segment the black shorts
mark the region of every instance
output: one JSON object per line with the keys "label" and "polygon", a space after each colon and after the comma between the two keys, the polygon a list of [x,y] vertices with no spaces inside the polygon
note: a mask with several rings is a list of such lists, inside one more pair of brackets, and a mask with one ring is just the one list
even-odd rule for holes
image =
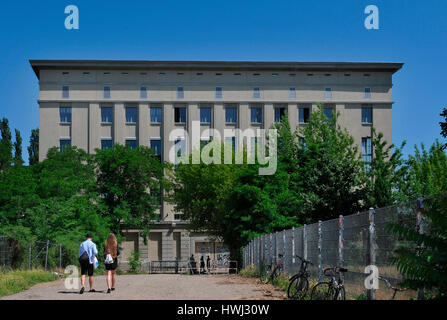
{"label": "black shorts", "polygon": [[81,275],[85,275],[88,274],[88,276],[93,276],[94,270],[93,264],[90,264],[88,259],[84,261],[80,261],[81,271]]}
{"label": "black shorts", "polygon": [[108,271],[113,271],[117,269],[118,265],[118,261],[117,260],[119,259],[115,258],[113,263],[109,264],[105,264],[105,269]]}

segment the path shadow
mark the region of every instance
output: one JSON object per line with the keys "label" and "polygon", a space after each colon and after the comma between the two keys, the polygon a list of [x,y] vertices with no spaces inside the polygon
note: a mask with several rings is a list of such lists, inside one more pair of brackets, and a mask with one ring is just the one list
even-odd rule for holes
{"label": "path shadow", "polygon": [[[58,293],[63,294],[78,294],[79,296],[79,291],[58,291]],[[85,291],[84,294],[89,294],[100,293],[104,293],[107,291],[103,290],[96,290],[95,292],[91,292]]]}

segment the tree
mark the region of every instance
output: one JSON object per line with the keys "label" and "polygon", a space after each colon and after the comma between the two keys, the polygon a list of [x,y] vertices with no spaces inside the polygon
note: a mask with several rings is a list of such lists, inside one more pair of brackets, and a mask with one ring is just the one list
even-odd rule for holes
{"label": "tree", "polygon": [[150,148],[140,146],[133,150],[126,146],[116,144],[112,148],[104,150],[97,149],[94,159],[96,167],[97,187],[97,191],[101,196],[101,202],[105,205],[108,215],[112,222],[112,231],[118,235],[122,227],[131,227],[143,230],[142,237],[146,240],[149,230],[149,224],[155,217],[155,211],[160,208],[161,191],[163,184],[163,165],[160,160]]}
{"label": "tree", "polygon": [[[444,108],[441,114],[440,113],[441,117],[444,117],[444,121],[442,122],[440,122],[441,130],[441,135],[445,138],[447,138],[447,108]],[[443,149],[447,148],[447,142],[443,147]]]}
{"label": "tree", "polygon": [[365,172],[368,178],[367,183],[367,207],[374,207],[378,208],[388,206],[394,204],[397,199],[395,190],[403,183],[403,177],[405,173],[405,170],[402,166],[404,162],[402,158],[401,149],[405,146],[405,142],[403,142],[400,148],[394,148],[393,144],[388,144],[387,141],[383,140],[383,134],[378,132],[378,135],[373,127],[372,132],[372,147],[374,155],[370,163],[365,163]]}
{"label": "tree", "polygon": [[364,189],[365,179],[362,166],[354,140],[345,129],[341,129],[337,122],[337,114],[333,113],[331,120],[327,118],[323,111],[323,106],[319,105],[318,110],[312,112],[309,122],[304,128],[299,128],[299,135],[305,137],[301,142],[297,157],[299,173],[303,182],[303,192],[301,197],[305,214],[299,222],[304,223],[313,223],[319,220],[326,220],[358,211],[363,208],[361,202],[364,198]]}
{"label": "tree", "polygon": [[15,149],[14,157],[13,161],[15,166],[22,166],[24,162],[22,156],[22,139],[19,130],[15,129],[15,134],[16,140],[14,143],[14,151]]}
{"label": "tree", "polygon": [[4,118],[0,121],[1,140],[0,143],[0,173],[4,172],[7,169],[11,166],[12,156],[12,143],[11,139],[12,139],[10,130],[9,125],[8,119]]}
{"label": "tree", "polygon": [[29,162],[30,166],[39,162],[39,129],[33,129],[31,133],[30,140],[30,146],[28,146]]}

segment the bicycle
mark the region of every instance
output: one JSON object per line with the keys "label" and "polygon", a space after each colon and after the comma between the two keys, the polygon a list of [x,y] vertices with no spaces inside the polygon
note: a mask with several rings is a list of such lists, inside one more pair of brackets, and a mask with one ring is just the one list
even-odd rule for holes
{"label": "bicycle", "polygon": [[[283,268],[283,263],[276,263],[275,267],[274,268],[272,272],[272,265],[267,265],[267,269],[265,273],[262,277],[261,280],[264,284],[268,284],[270,281],[273,285],[274,284],[277,277],[279,277],[282,272]],[[278,254],[278,258],[280,259],[284,257],[283,256],[282,254]]]}
{"label": "bicycle", "polygon": [[322,281],[317,283],[312,289],[311,296],[311,300],[346,300],[345,288],[343,282],[341,274],[349,271],[345,268],[335,267],[333,268],[325,268],[323,272],[324,276],[329,277],[331,281]]}
{"label": "bicycle", "polygon": [[391,285],[390,281],[387,279],[383,277],[379,276],[378,279],[384,281],[389,289],[393,290],[393,294],[390,300],[394,300],[395,296],[396,296],[397,292],[403,292],[407,290],[408,289],[396,287]]}
{"label": "bicycle", "polygon": [[303,258],[297,255],[295,256],[301,260],[301,264],[299,272],[291,277],[289,280],[289,285],[287,291],[287,295],[289,299],[300,299],[304,298],[309,289],[309,283],[308,279],[309,277],[309,273],[307,270],[308,264],[313,265],[310,261]]}

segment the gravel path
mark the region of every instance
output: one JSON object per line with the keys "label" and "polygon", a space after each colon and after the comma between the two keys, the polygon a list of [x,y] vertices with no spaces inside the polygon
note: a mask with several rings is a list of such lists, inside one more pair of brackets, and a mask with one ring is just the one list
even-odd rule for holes
{"label": "gravel path", "polygon": [[80,300],[150,300],[209,300],[232,299],[253,299],[257,300],[278,299],[284,299],[284,294],[275,289],[270,285],[260,285],[257,279],[247,278],[236,275],[199,275],[153,274],[151,275],[124,275],[118,276],[116,290],[110,294],[106,294],[107,288],[105,276],[95,277],[94,287],[98,292],[89,294],[88,279],[86,279],[86,292],[81,296],[78,290],[66,289],[63,280],[39,284],[24,292],[1,298],[7,300]]}

